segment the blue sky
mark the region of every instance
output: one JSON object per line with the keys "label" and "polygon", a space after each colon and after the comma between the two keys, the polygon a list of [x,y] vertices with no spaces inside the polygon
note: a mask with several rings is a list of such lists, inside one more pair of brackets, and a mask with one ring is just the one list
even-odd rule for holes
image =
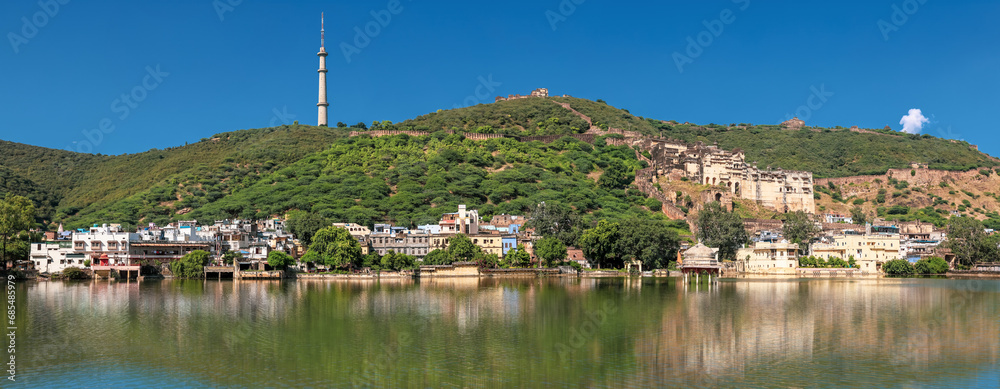
{"label": "blue sky", "polygon": [[[511,0],[499,2],[403,0],[396,4],[386,0],[330,1],[201,0],[104,2],[69,0],[0,2],[0,139],[55,148],[118,154],[182,145],[220,132],[290,123],[315,124],[320,11],[326,13],[331,123],[388,120],[396,122],[430,112],[547,86],[552,93],[606,101],[644,117],[700,123],[777,123],[796,113],[811,125],[902,129],[900,118],[916,107],[929,119],[921,131],[935,136],[967,140],[991,155],[1000,155],[993,117],[1000,99],[1000,51],[996,50],[1000,37],[1000,3],[993,1],[882,0],[825,2],[739,0],[628,2],[597,0]],[[485,99],[475,96],[482,79],[492,80],[491,89]],[[348,62],[341,43],[358,47]],[[357,46],[355,27],[367,32]]]}

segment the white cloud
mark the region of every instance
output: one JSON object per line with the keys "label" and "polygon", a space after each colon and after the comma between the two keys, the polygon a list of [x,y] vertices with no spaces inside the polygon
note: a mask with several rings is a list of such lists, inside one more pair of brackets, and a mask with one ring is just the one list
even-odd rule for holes
{"label": "white cloud", "polygon": [[902,132],[913,134],[919,134],[922,130],[922,128],[925,123],[929,123],[929,119],[922,115],[921,109],[910,109],[907,115],[901,118],[900,123],[904,126]]}

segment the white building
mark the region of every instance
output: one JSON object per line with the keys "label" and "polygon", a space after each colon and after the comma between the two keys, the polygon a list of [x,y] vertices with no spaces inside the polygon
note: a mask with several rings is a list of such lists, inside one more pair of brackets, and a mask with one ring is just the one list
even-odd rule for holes
{"label": "white building", "polygon": [[78,254],[84,254],[87,258],[92,260],[92,264],[104,266],[113,265],[129,265],[128,256],[130,241],[139,240],[139,234],[122,231],[120,225],[115,224],[109,225],[105,224],[101,226],[95,225],[86,231],[74,232],[72,236],[73,251]]}
{"label": "white building", "polygon": [[739,249],[737,252],[737,258],[738,270],[742,272],[767,272],[794,271],[798,266],[798,244],[785,241],[779,242],[757,242],[751,247]]}
{"label": "white building", "polygon": [[57,242],[31,243],[30,258],[34,265],[36,270],[41,273],[54,273],[61,272],[68,267],[73,267],[84,268],[87,259],[84,254],[73,252],[73,243],[69,241],[61,241]]}
{"label": "white building", "polygon": [[480,217],[477,210],[467,210],[465,205],[463,204],[458,206],[458,212],[454,213],[445,213],[439,223],[441,234],[456,234],[460,233],[468,235],[472,235],[479,234]]}

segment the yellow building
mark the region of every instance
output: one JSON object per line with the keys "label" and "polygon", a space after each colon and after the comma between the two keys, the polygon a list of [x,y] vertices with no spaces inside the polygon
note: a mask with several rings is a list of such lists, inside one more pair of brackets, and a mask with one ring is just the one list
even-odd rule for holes
{"label": "yellow building", "polygon": [[474,244],[480,248],[484,254],[495,254],[502,259],[503,253],[502,237],[499,235],[474,235],[469,237]]}
{"label": "yellow building", "polygon": [[867,271],[878,271],[881,263],[900,258],[900,234],[872,234],[866,235],[844,234],[833,237],[832,243],[815,243],[810,246],[811,255],[826,260],[835,257],[848,261],[852,255],[862,270]]}
{"label": "yellow building", "polygon": [[794,271],[798,266],[798,244],[785,242],[776,243],[768,242],[756,242],[753,246],[746,248],[739,249],[737,252],[737,257],[738,270],[742,272],[783,272]]}

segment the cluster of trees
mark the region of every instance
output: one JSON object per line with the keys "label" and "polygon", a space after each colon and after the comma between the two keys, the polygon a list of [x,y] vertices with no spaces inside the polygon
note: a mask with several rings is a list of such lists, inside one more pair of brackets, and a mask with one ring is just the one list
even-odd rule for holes
{"label": "cluster of trees", "polygon": [[414,268],[416,264],[416,258],[408,255],[391,251],[382,257],[373,251],[367,255],[363,255],[359,242],[346,229],[337,227],[325,227],[315,232],[311,239],[308,250],[300,259],[301,262],[323,265],[332,270],[341,271],[350,269],[369,268],[373,270],[402,270]]}
{"label": "cluster of trees", "polygon": [[[447,249],[436,249],[428,253],[423,260],[423,265],[448,265],[458,262],[474,262],[483,268],[524,268],[531,267],[532,263],[530,255],[523,245],[519,245],[514,249],[510,250],[502,259],[497,255],[484,253],[481,248],[475,245],[467,235],[457,234],[449,238],[449,243]],[[565,258],[565,247],[562,247],[562,258]],[[544,250],[547,254],[552,255],[550,251]],[[537,254],[540,248],[536,247]],[[540,242],[542,246],[548,245]]]}
{"label": "cluster of trees", "polygon": [[[459,204],[466,204],[488,220],[494,214],[526,214],[540,203],[561,203],[583,216],[585,223],[602,218],[652,217],[646,208],[647,195],[628,186],[636,170],[644,167],[630,148],[601,144],[593,145],[568,138],[548,144],[538,142],[524,143],[511,139],[473,141],[440,132],[428,137],[411,137],[404,135],[376,138],[358,137],[339,140],[325,151],[311,155],[292,165],[269,174],[253,185],[192,211],[186,218],[207,219],[230,217],[263,218],[298,210],[307,214],[291,214],[290,228],[295,232],[331,220],[369,225],[385,222],[408,227],[436,222],[443,212],[453,212]],[[597,182],[587,175],[596,170],[604,170]]]}
{"label": "cluster of trees", "polygon": [[[4,165],[24,177],[29,177],[59,201],[53,217],[64,222],[68,229],[111,220],[122,223],[128,228],[134,228],[139,220],[161,224],[188,216],[176,213],[187,208],[196,209],[249,186],[281,167],[286,166],[324,148],[337,139],[346,137],[348,132],[308,126],[284,126],[222,133],[190,145],[119,156],[99,156],[39,148],[24,161],[12,162],[5,160]],[[243,217],[241,209],[223,217]],[[6,146],[0,143],[0,151]]]}
{"label": "cluster of trees", "polygon": [[578,240],[578,245],[586,257],[595,262],[599,268],[623,268],[627,261],[639,260],[648,269],[668,268],[676,259],[680,244],[677,226],[658,219],[629,219],[619,222],[600,220],[595,227],[585,230]]}
{"label": "cluster of trees", "polygon": [[648,120],[659,133],[666,137],[688,141],[718,142],[720,147],[727,149],[740,148],[745,151],[747,161],[758,161],[760,165],[780,166],[785,169],[811,171],[818,177],[840,177],[871,174],[884,174],[889,168],[906,168],[914,161],[929,163],[931,169],[954,170],[966,170],[982,167],[994,167],[1000,164],[986,155],[972,149],[967,142],[941,139],[926,135],[917,136],[895,133],[890,135],[859,133],[848,131],[833,131],[826,129],[816,132],[815,128],[791,131],[772,125],[759,125],[746,128],[737,127],[687,125]]}
{"label": "cluster of trees", "polygon": [[983,223],[971,217],[952,217],[949,221],[946,229],[947,239],[943,245],[955,254],[955,267],[962,268],[967,268],[979,262],[992,262],[1000,259],[1000,234],[988,235],[985,231],[985,227]]}
{"label": "cluster of trees", "polygon": [[908,260],[901,259],[889,261],[882,265],[882,269],[887,275],[894,276],[927,275],[944,274],[949,270],[949,264],[942,258],[938,257],[922,258],[913,265]]}
{"label": "cluster of trees", "polygon": [[735,260],[737,251],[750,241],[742,219],[737,213],[726,211],[718,201],[707,204],[698,214],[697,221],[698,230],[697,237],[705,245],[713,248],[719,247],[719,260]]}
{"label": "cluster of trees", "polygon": [[589,128],[589,123],[549,99],[518,99],[495,104],[479,105],[460,109],[435,112],[399,123],[388,129],[425,131],[454,130],[479,133],[494,133],[523,136],[540,135],[564,135],[586,132]]}
{"label": "cluster of trees", "polygon": [[847,261],[845,261],[841,258],[837,257],[832,257],[827,260],[820,257],[808,256],[808,257],[799,257],[799,266],[806,268],[856,268],[857,264],[855,259],[853,256],[849,256]]}
{"label": "cluster of trees", "polygon": [[34,227],[36,212],[33,202],[26,197],[12,194],[8,192],[0,201],[0,262],[5,267],[8,261],[26,260],[30,253],[29,241],[32,237],[28,230]]}

